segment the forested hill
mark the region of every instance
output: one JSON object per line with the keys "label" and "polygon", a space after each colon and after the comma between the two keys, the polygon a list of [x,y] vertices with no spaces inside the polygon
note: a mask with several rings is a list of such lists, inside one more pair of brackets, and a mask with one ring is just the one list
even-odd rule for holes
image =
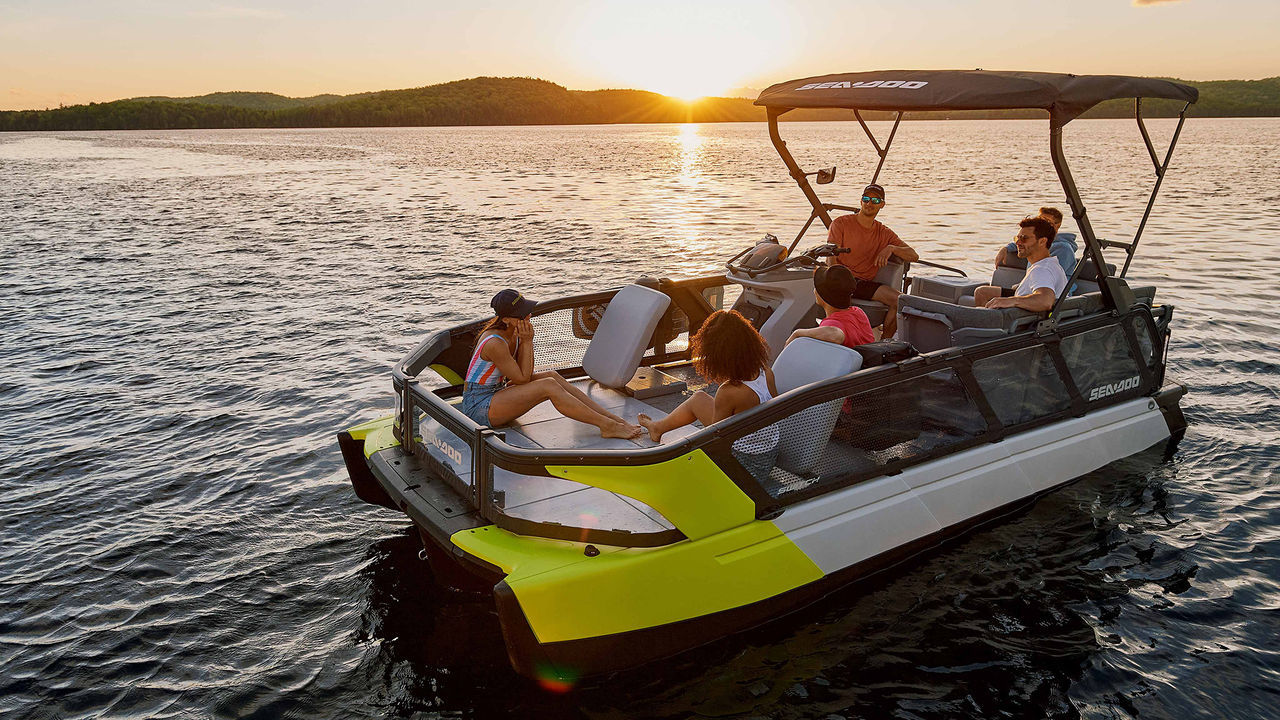
{"label": "forested hill", "polygon": [[219,92],[201,96],[177,98],[160,96],[133,98],[131,102],[167,102],[244,108],[260,110],[277,110],[326,104],[367,96],[371,93],[348,96],[329,94],[300,98],[294,98],[267,92]]}
{"label": "forested hill", "polygon": [[[324,95],[294,99],[270,93],[228,92],[189,98],[147,97],[45,110],[0,112],[0,131],[219,128],[416,126],[577,124],[760,121],[766,116],[746,98],[705,98],[691,103],[649,92],[636,90],[573,91],[542,79],[483,77],[412,89],[385,91],[344,96]],[[1280,81],[1279,77],[1253,81],[1187,82],[1200,89],[1200,99],[1189,114],[1204,117],[1247,116],[1280,116]],[[1040,111],[994,111],[977,113],[909,113],[914,118],[965,117],[1044,117]],[[1095,107],[1084,117],[1132,117],[1133,101],[1112,101]],[[796,110],[783,117],[789,120],[849,119],[847,110]],[[1181,104],[1165,101],[1147,101],[1143,113],[1152,116],[1175,115]],[[884,118],[887,114],[867,113],[867,118]]]}

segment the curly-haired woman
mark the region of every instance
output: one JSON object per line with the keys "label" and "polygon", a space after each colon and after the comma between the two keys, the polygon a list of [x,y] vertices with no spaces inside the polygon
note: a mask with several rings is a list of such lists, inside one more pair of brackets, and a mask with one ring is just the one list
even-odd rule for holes
{"label": "curly-haired woman", "polygon": [[[738,311],[716,311],[709,316],[689,343],[695,369],[707,381],[720,383],[714,396],[700,390],[664,418],[657,421],[642,413],[637,419],[655,442],[660,442],[663,433],[699,421],[705,426],[718,422],[770,400],[776,393],[773,374],[768,366],[769,352],[767,344],[755,328]],[[779,434],[777,425],[769,425],[733,442],[734,455],[751,474],[762,481],[767,477],[776,459]]]}

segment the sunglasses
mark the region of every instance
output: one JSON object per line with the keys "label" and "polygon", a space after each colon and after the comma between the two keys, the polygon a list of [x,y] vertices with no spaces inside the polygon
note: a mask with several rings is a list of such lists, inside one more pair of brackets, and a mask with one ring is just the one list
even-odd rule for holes
{"label": "sunglasses", "polygon": [[881,198],[864,195],[861,199],[863,203],[869,203],[875,205],[879,205],[884,203],[884,199]]}

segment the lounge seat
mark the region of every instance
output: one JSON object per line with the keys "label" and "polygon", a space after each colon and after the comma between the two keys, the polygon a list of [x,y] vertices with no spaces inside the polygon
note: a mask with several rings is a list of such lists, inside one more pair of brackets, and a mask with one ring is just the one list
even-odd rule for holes
{"label": "lounge seat", "polygon": [[987,283],[982,281],[960,276],[915,276],[912,281],[910,290],[912,295],[923,297],[959,305],[973,306],[973,297],[975,289]]}
{"label": "lounge seat", "polygon": [[1018,332],[1031,327],[1042,318],[1043,314],[1014,308],[994,309],[967,307],[917,296],[905,295],[899,299],[898,339],[909,343],[922,353],[954,346],[971,345]]}
{"label": "lounge seat", "polygon": [[[773,365],[776,389],[782,394],[803,386],[839,377],[858,371],[862,366],[862,355],[847,347],[810,338],[798,338],[786,346]],[[845,398],[837,399],[807,408],[780,421],[780,438],[776,466],[796,476],[805,477],[812,476],[827,446]]]}
{"label": "lounge seat", "polygon": [[[899,301],[899,326],[898,339],[909,343],[921,352],[929,352],[947,347],[971,345],[1025,330],[1035,325],[1045,315],[1019,309],[992,309],[968,307],[912,295],[903,295]],[[1059,322],[1099,312],[1104,306],[1100,291],[1066,298],[1059,307],[1056,316]],[[1152,306],[1156,290],[1154,286],[1131,288],[1137,303]]]}
{"label": "lounge seat", "polygon": [[656,290],[633,284],[622,288],[609,302],[583,358],[582,367],[592,379],[608,387],[621,388],[633,379],[645,351],[650,345],[655,329],[670,303],[670,297]]}

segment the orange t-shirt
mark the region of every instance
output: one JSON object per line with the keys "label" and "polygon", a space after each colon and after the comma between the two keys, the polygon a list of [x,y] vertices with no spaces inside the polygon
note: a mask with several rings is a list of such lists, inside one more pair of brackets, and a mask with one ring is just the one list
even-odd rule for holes
{"label": "orange t-shirt", "polygon": [[859,223],[855,214],[846,214],[834,219],[829,229],[828,242],[843,248],[850,248],[850,252],[836,255],[835,260],[849,268],[855,277],[865,280],[873,280],[879,270],[875,263],[876,255],[888,245],[907,246],[891,229],[876,220],[870,229],[866,229]]}

